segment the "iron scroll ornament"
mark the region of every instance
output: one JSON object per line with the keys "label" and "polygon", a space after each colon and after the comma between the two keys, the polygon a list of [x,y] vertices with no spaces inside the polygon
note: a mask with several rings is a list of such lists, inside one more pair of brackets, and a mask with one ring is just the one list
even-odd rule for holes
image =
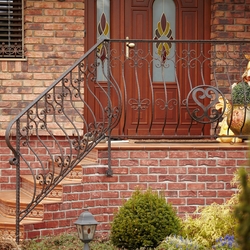
{"label": "iron scroll ornament", "polygon": [[[199,85],[192,89],[189,93],[186,100],[186,107],[189,114],[191,118],[199,123],[208,124],[208,123],[212,123],[220,119],[223,115],[225,111],[226,107],[226,99],[223,94],[219,89],[209,85]],[[223,97],[222,98],[224,104],[223,107],[221,111],[215,109],[215,105],[219,102],[219,97]]]}

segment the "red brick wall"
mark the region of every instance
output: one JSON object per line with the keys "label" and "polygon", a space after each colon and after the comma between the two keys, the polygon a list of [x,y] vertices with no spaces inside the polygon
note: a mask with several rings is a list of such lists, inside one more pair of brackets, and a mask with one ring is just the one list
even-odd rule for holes
{"label": "red brick wall", "polygon": [[107,152],[104,145],[99,146],[99,157],[100,165],[92,166],[83,166],[83,173],[82,184],[64,186],[63,199],[62,203],[49,205],[45,205],[44,221],[29,227],[26,233],[26,237],[31,237],[45,235],[49,232],[52,234],[75,229],[74,223],[80,214],[86,207],[94,215],[96,220],[100,223],[98,226],[98,233],[100,234],[109,232],[113,214],[123,203],[125,199],[129,198],[134,190],[138,187],[144,190],[148,188],[164,192],[167,201],[173,204],[180,216],[184,216],[187,213],[193,213],[198,206],[208,205],[214,202],[220,203],[224,202],[228,199],[237,191],[235,187],[231,185],[231,181],[238,166],[246,164],[247,154],[248,149],[247,144],[206,144],[200,145],[194,144],[187,146],[175,144],[155,147],[130,147],[124,148],[114,147],[112,150],[112,163],[113,177],[106,177],[107,163]]}
{"label": "red brick wall", "polygon": [[249,26],[250,22],[250,0],[211,0],[211,39],[250,39],[250,30]]}

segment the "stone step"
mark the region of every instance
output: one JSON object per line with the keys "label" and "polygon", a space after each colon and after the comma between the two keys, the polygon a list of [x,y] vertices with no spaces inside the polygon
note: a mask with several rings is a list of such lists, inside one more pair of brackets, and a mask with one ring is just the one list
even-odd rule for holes
{"label": "stone step", "polygon": [[[36,194],[40,194],[42,190],[42,186],[37,179],[36,182],[35,186],[34,183],[34,179],[32,175],[24,175],[22,176],[21,177],[21,182],[22,188],[23,190],[31,195],[33,195],[34,186],[36,187]],[[64,178],[48,195],[46,198],[49,199],[61,199],[62,197],[63,184],[64,185],[69,185],[81,183],[81,179],[77,178],[77,179],[68,178]]]}

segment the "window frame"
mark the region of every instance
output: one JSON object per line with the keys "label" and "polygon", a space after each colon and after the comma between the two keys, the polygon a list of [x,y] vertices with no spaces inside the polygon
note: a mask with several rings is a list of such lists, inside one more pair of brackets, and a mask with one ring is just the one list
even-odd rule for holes
{"label": "window frame", "polygon": [[[24,0],[0,0],[0,12],[2,11],[2,15],[0,14],[0,23],[2,22],[2,28],[0,24],[0,31],[3,35],[0,35],[0,61],[5,60],[21,60],[25,59],[24,50]],[[4,32],[6,32],[6,37],[4,33]],[[13,11],[14,7],[16,9]],[[20,13],[21,10],[21,15]]]}

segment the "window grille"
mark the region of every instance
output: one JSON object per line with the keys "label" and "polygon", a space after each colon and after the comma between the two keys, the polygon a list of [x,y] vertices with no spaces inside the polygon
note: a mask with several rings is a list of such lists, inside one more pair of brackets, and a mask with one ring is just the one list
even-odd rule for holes
{"label": "window grille", "polygon": [[0,0],[0,58],[24,58],[23,43],[23,0]]}

